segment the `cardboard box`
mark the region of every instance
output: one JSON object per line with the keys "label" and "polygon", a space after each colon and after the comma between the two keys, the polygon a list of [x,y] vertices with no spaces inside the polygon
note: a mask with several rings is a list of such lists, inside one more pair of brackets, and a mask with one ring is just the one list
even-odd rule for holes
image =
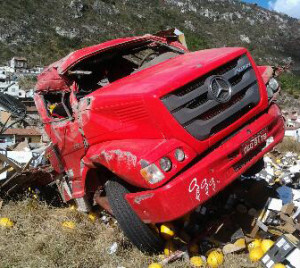
{"label": "cardboard box", "polygon": [[290,234],[287,234],[280,236],[278,240],[276,242],[264,256],[262,257],[261,262],[264,268],[272,268],[273,265],[277,263],[282,263],[288,268],[299,268],[300,266],[300,260],[299,256],[300,250],[300,244],[299,239],[298,239],[294,236]]}

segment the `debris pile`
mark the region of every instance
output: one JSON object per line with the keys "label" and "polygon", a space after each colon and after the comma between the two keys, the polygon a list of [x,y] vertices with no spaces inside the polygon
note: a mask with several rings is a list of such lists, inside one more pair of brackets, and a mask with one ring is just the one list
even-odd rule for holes
{"label": "debris pile", "polygon": [[265,167],[261,172],[251,177],[243,176],[222,192],[200,207],[192,213],[173,223],[162,224],[158,230],[166,242],[164,253],[165,257],[157,264],[162,266],[148,266],[152,267],[161,267],[179,258],[189,260],[191,267],[220,267],[224,261],[224,257],[228,254],[248,254],[249,261],[255,263],[260,262],[265,267],[300,267],[299,258],[294,258],[300,251],[300,159],[298,154],[290,152],[282,153],[275,150],[264,157]]}
{"label": "debris pile", "polygon": [[[247,254],[249,263],[260,263],[264,267],[300,267],[299,258],[294,257],[300,253],[300,244],[299,240],[300,228],[300,160],[298,154],[289,152],[282,153],[275,150],[264,157],[265,168],[254,176],[250,177],[243,176],[238,180],[193,212],[172,223],[165,223],[152,227],[166,241],[163,255],[159,255],[160,261],[153,263],[148,267],[163,267],[176,260],[180,259],[186,261],[192,267],[207,267],[216,268],[222,266],[227,254]],[[6,162],[9,167],[5,169],[12,176],[5,179],[0,186],[1,190],[7,181],[14,181],[14,185],[20,185],[27,180],[28,175],[36,176],[40,179],[41,171],[49,176],[50,172],[45,172],[47,165],[44,165],[44,157],[47,147],[29,151],[28,147],[19,145],[21,152],[31,152],[32,156],[28,162],[21,164],[5,155],[0,153],[1,160]],[[116,224],[110,215],[102,211],[102,214],[90,212],[87,216],[92,222],[99,220],[108,227]],[[0,218],[0,226],[11,229],[14,225],[10,218]],[[64,221],[61,226],[66,230],[72,231],[76,229],[76,223],[72,221]],[[106,250],[109,255],[115,255],[120,245],[115,242]],[[34,190],[33,197],[39,194]],[[71,205],[70,210],[77,209]],[[30,179],[31,185],[34,180]],[[7,166],[3,165],[2,170]]]}
{"label": "debris pile", "polygon": [[41,123],[32,99],[24,101],[8,94],[0,92],[0,192],[1,196],[9,196],[21,192],[29,186],[42,186],[54,181],[55,174],[53,170],[45,156],[48,149],[51,145],[44,136],[40,128]]}
{"label": "debris pile", "polygon": [[271,186],[277,183],[284,185],[290,185],[291,187],[296,189],[300,188],[300,158],[297,153],[289,152],[283,154],[275,150],[271,153],[273,154],[268,154],[264,157],[265,167],[261,172],[255,175],[255,178],[259,180],[262,179],[266,180]]}
{"label": "debris pile", "polygon": [[45,153],[48,147],[46,146],[41,146],[40,148],[32,150],[28,147],[24,147],[19,145],[13,150],[4,150],[0,151],[1,170],[0,171],[0,190],[2,195],[9,196],[13,194],[18,193],[31,186],[35,187],[36,186],[42,186],[47,185],[52,182],[55,175],[53,169],[50,165],[45,157]]}

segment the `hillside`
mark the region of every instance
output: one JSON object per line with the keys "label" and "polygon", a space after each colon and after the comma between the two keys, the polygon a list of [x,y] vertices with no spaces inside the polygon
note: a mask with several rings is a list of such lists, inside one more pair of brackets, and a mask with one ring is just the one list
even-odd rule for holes
{"label": "hillside", "polygon": [[300,66],[300,26],[299,21],[290,17],[269,11],[251,4],[246,4],[236,0],[94,0],[47,0],[43,1],[35,0],[24,1],[20,0],[8,1],[0,0],[0,62],[5,63],[12,55],[26,56],[34,64],[41,64],[45,65],[65,55],[74,49],[93,44],[117,37],[128,36],[147,33],[152,33],[170,27],[176,27],[185,32],[191,50],[220,46],[244,46],[250,49],[258,60],[271,63],[279,63],[290,56]]}

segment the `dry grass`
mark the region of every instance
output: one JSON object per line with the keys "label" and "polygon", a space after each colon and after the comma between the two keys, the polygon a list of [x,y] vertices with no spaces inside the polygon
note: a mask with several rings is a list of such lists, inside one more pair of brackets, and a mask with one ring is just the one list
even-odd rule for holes
{"label": "dry grass", "polygon": [[[115,223],[106,226],[100,219],[93,223],[86,215],[73,211],[68,208],[56,208],[50,207],[43,203],[29,199],[23,201],[11,202],[3,206],[0,212],[0,217],[8,217],[16,223],[13,228],[0,228],[0,235],[1,239],[0,248],[0,267],[45,267],[49,268],[54,267],[122,267],[147,267],[151,262],[159,260],[160,256],[148,256],[140,252],[135,248],[125,239]],[[226,257],[225,267],[235,268],[240,267],[256,267],[250,264],[245,255],[231,255]],[[76,222],[76,228],[73,230],[67,230],[62,227],[61,223],[66,220],[70,220]],[[118,242],[118,249],[116,254],[109,255],[107,250],[113,242]],[[187,262],[182,261],[178,261],[166,267],[190,267]]]}
{"label": "dry grass", "polygon": [[292,152],[300,154],[300,143],[298,142],[294,139],[290,137],[285,137],[281,143],[276,146],[276,149],[281,152],[283,153],[286,152]]}

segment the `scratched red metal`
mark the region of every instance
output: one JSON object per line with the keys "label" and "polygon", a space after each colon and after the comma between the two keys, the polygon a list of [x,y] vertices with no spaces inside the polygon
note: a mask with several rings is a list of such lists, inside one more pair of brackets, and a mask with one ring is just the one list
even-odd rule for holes
{"label": "scratched red metal", "polygon": [[[90,170],[100,167],[105,167],[114,173],[121,179],[143,190],[139,192],[128,194],[126,198],[141,219],[147,222],[160,222],[176,219],[202,203],[222,189],[253,164],[283,138],[283,124],[279,109],[274,105],[268,110],[268,101],[265,84],[267,80],[262,79],[265,68],[258,69],[249,52],[243,48],[223,48],[189,52],[177,42],[169,42],[161,37],[146,35],[147,36],[119,39],[110,41],[74,52],[63,59],[51,65],[39,76],[36,88],[35,101],[46,131],[54,145],[58,148],[61,163],[71,182],[72,199],[86,196],[86,181],[95,179],[90,175]],[[261,97],[260,102],[244,116],[204,141],[196,140],[178,123],[164,105],[160,98],[243,54],[247,54],[257,78]],[[120,79],[92,92],[78,101],[75,95],[78,91],[78,85],[72,81],[68,73],[76,65],[87,58],[106,53],[112,48],[125,49],[129,46],[147,41],[161,42],[186,51],[186,53]],[[269,126],[267,137],[273,135],[274,142],[248,162],[236,173],[232,167],[235,162],[242,159],[241,153],[232,161],[227,156],[254,135]],[[69,103],[72,108],[72,119],[50,118],[44,98],[50,92],[68,93]],[[140,171],[144,164],[157,163],[162,156],[168,156],[173,160],[174,166],[170,172],[164,173],[165,179],[156,184],[149,184],[141,175]],[[198,162],[191,165],[192,161],[211,147],[258,115],[257,119],[225,143],[218,147]],[[175,148],[182,148],[188,157],[182,162],[175,162],[174,157]],[[57,161],[53,164],[58,167],[57,158],[49,158]],[[247,128],[251,129],[251,134],[245,132]]]}
{"label": "scratched red metal", "polygon": [[[150,190],[142,192],[127,194],[126,198],[135,211],[142,220],[147,223],[152,223],[167,222],[179,218],[203,203],[216,194],[238,177],[247,169],[263,156],[267,152],[271,150],[277,143],[281,141],[284,135],[283,120],[280,114],[278,106],[274,104],[267,113],[261,116],[258,120],[244,128],[239,134],[219,147],[192,167],[162,187],[154,190]],[[266,125],[269,128],[268,137],[274,137],[274,142],[256,155],[243,167],[236,172],[233,168],[234,164],[240,161],[244,156],[241,151],[233,160],[228,157],[232,152],[240,149],[240,145],[249,138],[248,130],[255,134],[261,131]],[[144,196],[148,197],[145,200]]]}

